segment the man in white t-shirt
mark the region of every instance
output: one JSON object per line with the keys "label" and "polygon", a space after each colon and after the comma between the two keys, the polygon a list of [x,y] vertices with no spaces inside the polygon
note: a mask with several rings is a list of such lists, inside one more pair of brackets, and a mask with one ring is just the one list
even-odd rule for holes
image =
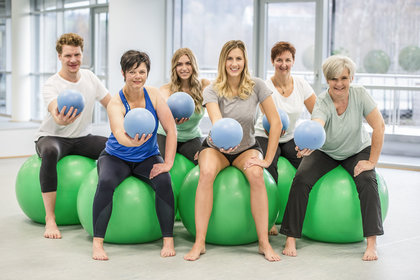
{"label": "man in white t-shirt", "polygon": [[[48,111],[35,138],[36,150],[42,161],[40,172],[40,182],[46,215],[45,219],[46,223],[44,237],[54,239],[61,238],[61,234],[57,226],[54,215],[57,186],[57,173],[56,166],[58,161],[66,155],[80,155],[96,159],[104,148],[107,138],[102,136],[95,136],[90,134],[95,101],[98,101],[106,108],[111,97],[108,91],[91,71],[80,68],[83,56],[83,38],[73,33],[62,34],[55,45],[61,65],[60,71],[49,78],[44,85],[42,91],[44,101]],[[60,112],[57,105],[57,97],[62,91],[70,89],[80,92],[84,98],[84,110],[79,114],[72,106],[65,115],[65,105]]]}

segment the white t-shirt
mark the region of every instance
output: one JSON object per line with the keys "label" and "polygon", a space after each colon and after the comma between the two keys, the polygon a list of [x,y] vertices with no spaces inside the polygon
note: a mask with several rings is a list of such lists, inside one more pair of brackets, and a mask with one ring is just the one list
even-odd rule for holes
{"label": "white t-shirt", "polygon": [[[299,119],[302,114],[304,107],[304,101],[310,97],[314,92],[312,88],[304,78],[297,76],[292,76],[294,89],[292,93],[287,97],[282,96],[275,87],[270,77],[266,81],[267,86],[273,91],[272,97],[277,108],[278,108],[284,111],[288,114],[290,122],[285,134],[279,139],[279,143],[283,143],[287,142],[293,138],[297,120]],[[265,137],[268,138],[264,131],[262,123],[263,115],[259,109],[258,117],[255,126],[255,136]]]}
{"label": "white t-shirt", "polygon": [[[91,133],[91,127],[95,102],[103,99],[107,95],[108,91],[94,73],[86,69],[80,69],[80,79],[76,82],[71,82],[64,79],[57,73],[52,76],[47,80],[42,89],[42,93],[47,113],[35,137],[36,140],[43,136],[56,136],[60,137],[73,138],[85,136]],[[79,117],[71,124],[65,126],[57,124],[48,110],[48,105],[63,91],[69,89],[78,91],[82,94],[85,100],[85,106]]]}

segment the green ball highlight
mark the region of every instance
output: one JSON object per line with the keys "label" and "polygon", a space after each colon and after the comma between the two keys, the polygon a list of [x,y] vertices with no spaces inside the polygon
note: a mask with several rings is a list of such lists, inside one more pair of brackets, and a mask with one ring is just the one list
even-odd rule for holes
{"label": "green ball highlight", "polygon": [[[171,180],[173,192],[174,194],[174,198],[177,203],[178,200],[179,192],[185,177],[192,168],[194,168],[195,164],[184,156],[178,153],[176,153],[174,161],[173,166],[169,172],[171,176]],[[180,217],[178,209],[176,212],[176,220],[180,221]]]}
{"label": "green ball highlight", "polygon": [[279,224],[282,222],[289,195],[291,186],[296,172],[296,170],[292,164],[284,157],[279,157],[277,165],[278,177],[278,185],[277,183],[278,190],[279,210],[279,214],[275,224]]}
{"label": "green ball highlight", "polygon": [[[206,242],[221,245],[234,245],[247,244],[258,240],[254,221],[251,213],[250,196],[250,186],[244,174],[235,167],[229,166],[220,172],[215,179],[213,186],[213,210],[209,221]],[[183,224],[190,233],[195,236],[195,198],[199,177],[199,166],[195,166],[186,176],[181,188],[179,196],[179,210]],[[269,211],[269,229],[273,226],[278,214],[278,207],[277,190],[275,182],[268,172],[264,169],[264,179],[268,197]]]}
{"label": "green ball highlight", "polygon": [[[341,165],[322,176],[314,186],[309,196],[308,205],[304,222],[302,234],[311,239],[325,242],[340,243],[348,243],[361,241],[364,239],[363,234],[360,202],[355,184],[352,177]],[[388,208],[388,192],[384,179],[377,173],[378,190],[381,202],[382,216],[383,221],[386,216]]]}
{"label": "green ball highlight", "polygon": [[365,67],[366,72],[371,73],[379,73],[383,74],[388,72],[390,65],[390,59],[389,55],[385,52],[381,50],[372,50],[366,54],[363,61],[364,69]]}
{"label": "green ball highlight", "polygon": [[405,70],[409,72],[414,72],[420,70],[420,47],[416,46],[409,46],[404,48],[400,51],[398,61],[400,66]]}
{"label": "green ball highlight", "polygon": [[[123,181],[116,189],[113,196],[113,201],[112,212],[107,229],[104,241],[110,243],[127,244],[144,243],[156,240],[162,237],[160,227],[155,208],[155,194],[152,188],[146,183],[132,176],[130,176]],[[81,185],[77,201],[77,209],[82,227],[93,237],[93,219],[92,215],[93,207],[93,202],[97,187],[98,179],[97,170],[93,169],[86,179]]]}
{"label": "green ball highlight", "polygon": [[[61,159],[57,165],[57,191],[55,211],[56,221],[57,225],[67,225],[80,224],[77,212],[77,197],[80,185],[90,171],[95,168],[96,164],[95,160],[81,156],[75,155],[70,155]],[[32,220],[36,222],[45,224],[45,210],[42,198],[39,176],[41,163],[41,159],[35,154],[25,162],[20,169],[17,176],[15,188],[17,200],[23,212]]]}

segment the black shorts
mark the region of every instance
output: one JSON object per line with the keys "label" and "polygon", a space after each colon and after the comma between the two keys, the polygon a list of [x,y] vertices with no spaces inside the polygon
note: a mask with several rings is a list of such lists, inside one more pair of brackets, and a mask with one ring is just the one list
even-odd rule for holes
{"label": "black shorts", "polygon": [[[232,165],[233,161],[244,152],[248,150],[253,149],[259,151],[263,156],[263,152],[262,149],[259,144],[258,141],[255,141],[255,144],[252,146],[239,153],[235,154],[229,154],[223,153],[223,154],[229,162],[230,165]],[[207,148],[212,148],[216,150],[219,150],[216,148],[212,147],[208,145],[207,140],[206,138],[202,143],[201,148],[200,146],[199,152]]]}

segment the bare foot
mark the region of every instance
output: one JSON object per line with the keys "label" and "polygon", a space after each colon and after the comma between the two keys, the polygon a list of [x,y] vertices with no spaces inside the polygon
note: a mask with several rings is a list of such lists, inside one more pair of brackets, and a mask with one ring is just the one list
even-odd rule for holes
{"label": "bare foot", "polygon": [[92,258],[95,260],[107,260],[109,259],[103,247],[103,238],[93,238],[93,251]]}
{"label": "bare foot", "polygon": [[161,253],[160,252],[161,257],[171,257],[176,255],[176,253],[174,247],[174,242],[173,237],[164,237],[163,240],[163,244],[162,248]]}
{"label": "bare foot", "polygon": [[61,239],[62,237],[60,232],[55,221],[55,218],[47,218],[46,216],[46,222],[44,236],[45,238],[54,239]]}
{"label": "bare foot", "polygon": [[296,239],[292,237],[287,237],[286,239],[286,243],[283,251],[282,252],[283,255],[295,257],[297,256],[296,243]]}
{"label": "bare foot", "polygon": [[274,226],[269,230],[269,235],[278,235],[279,233],[278,229],[277,229],[276,225],[272,225]]}
{"label": "bare foot", "polygon": [[279,261],[281,260],[280,256],[276,253],[274,251],[270,244],[268,242],[263,244],[261,243],[259,243],[259,253],[263,255],[268,261],[272,262]]}
{"label": "bare foot", "polygon": [[373,261],[378,260],[378,257],[376,249],[376,236],[369,236],[371,237],[367,237],[367,247],[362,259],[364,261]]}
{"label": "bare foot", "polygon": [[184,260],[190,261],[194,261],[200,258],[200,255],[205,253],[206,252],[205,248],[205,244],[201,244],[195,243],[194,244],[192,248],[189,253],[188,253],[184,256]]}

